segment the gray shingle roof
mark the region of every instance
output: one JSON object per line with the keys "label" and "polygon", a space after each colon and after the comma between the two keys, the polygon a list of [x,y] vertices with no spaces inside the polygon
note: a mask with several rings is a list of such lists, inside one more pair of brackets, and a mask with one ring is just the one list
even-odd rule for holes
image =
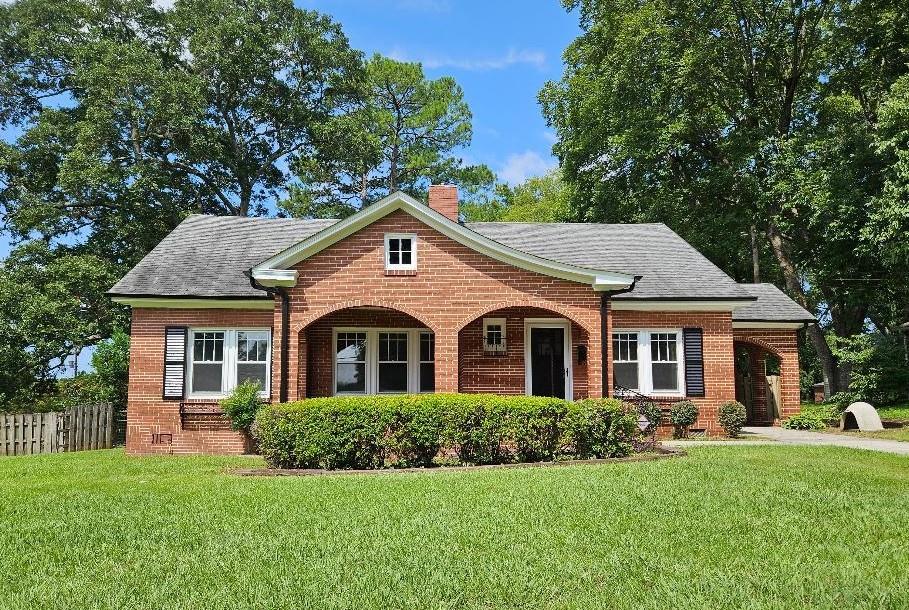
{"label": "gray shingle roof", "polygon": [[254,289],[245,273],[254,265],[305,238],[335,223],[335,220],[266,219],[193,215],[184,220],[111,289],[111,294],[129,296],[153,296],[241,298],[270,298],[263,291]]}
{"label": "gray shingle roof", "polygon": [[732,316],[734,321],[762,321],[785,322],[815,322],[815,317],[799,305],[773,284],[765,283],[758,284],[741,284],[742,289],[758,299],[734,311]]}
{"label": "gray shingle roof", "polygon": [[[516,249],[559,262],[601,270],[643,276],[632,293],[615,297],[627,299],[751,299],[758,295],[762,300],[738,311],[755,311],[767,319],[811,316],[781,293],[752,293],[748,285],[739,285],[663,224],[610,225],[592,224],[467,223],[468,228]],[[183,222],[111,289],[111,294],[127,296],[245,298],[265,298],[264,292],[251,288],[246,272],[253,266],[336,222],[331,220],[276,219],[192,216]],[[772,300],[763,305],[765,294]]]}
{"label": "gray shingle roof", "polygon": [[631,293],[616,295],[615,299],[749,299],[750,295],[741,289],[737,283],[668,227],[662,223],[644,224],[502,223],[467,223],[468,227],[490,238],[520,250],[557,261],[600,270],[643,276]]}

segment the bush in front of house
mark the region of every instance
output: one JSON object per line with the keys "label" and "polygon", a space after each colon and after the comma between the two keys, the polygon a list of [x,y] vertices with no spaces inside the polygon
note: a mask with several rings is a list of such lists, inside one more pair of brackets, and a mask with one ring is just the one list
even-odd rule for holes
{"label": "bush in front of house", "polygon": [[589,400],[574,402],[551,398],[460,394],[427,394],[421,395],[370,396],[318,398],[285,404],[267,405],[259,410],[254,428],[259,450],[271,467],[286,468],[362,469],[433,465],[438,456],[455,457],[462,464],[490,464],[580,458],[621,457],[629,454],[638,435],[637,414],[629,405],[613,399]]}
{"label": "bush in front of house", "polygon": [[718,422],[730,438],[738,438],[747,420],[747,412],[745,406],[736,401],[731,401],[723,404],[719,407],[718,414]]}
{"label": "bush in front of house", "polygon": [[699,410],[696,404],[688,400],[684,400],[674,404],[671,408],[670,413],[670,421],[676,427],[676,436],[687,439],[689,427],[697,421],[699,414]]}
{"label": "bush in front of house", "polygon": [[783,428],[799,430],[822,430],[826,428],[825,420],[818,414],[810,412],[803,412],[790,417],[781,423]]}
{"label": "bush in front of house", "polygon": [[236,386],[228,398],[220,401],[220,406],[229,420],[232,429],[238,431],[249,431],[255,419],[256,414],[263,402],[260,396],[261,388],[260,382],[246,381]]}

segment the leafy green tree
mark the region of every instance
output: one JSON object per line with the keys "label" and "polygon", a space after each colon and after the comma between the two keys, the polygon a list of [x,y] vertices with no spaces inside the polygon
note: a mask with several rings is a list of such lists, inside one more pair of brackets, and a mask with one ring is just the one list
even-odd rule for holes
{"label": "leafy green tree", "polygon": [[[560,135],[556,149],[568,181],[576,188],[571,204],[580,219],[603,221],[665,221],[738,279],[767,277],[782,284],[807,309],[821,312],[823,325],[842,338],[861,332],[881,293],[880,286],[893,269],[882,258],[875,218],[895,234],[905,211],[896,195],[885,212],[881,198],[892,175],[890,191],[899,193],[898,152],[881,144],[888,133],[899,139],[901,131],[881,120],[881,108],[893,108],[894,83],[908,71],[909,43],[906,7],[893,0],[773,2],[762,0],[658,3],[627,0],[564,0],[567,8],[579,9],[583,33],[566,51],[565,77],[540,92],[545,115]],[[840,363],[827,344],[822,327],[811,327],[808,334],[823,366],[825,379],[835,391],[849,384],[849,363]]]}
{"label": "leafy green tree", "polygon": [[0,403],[27,402],[42,394],[53,392],[57,376],[63,371],[67,357],[111,334],[115,328],[123,328],[126,323],[122,308],[115,306],[103,293],[119,277],[116,268],[97,256],[84,254],[61,255],[41,241],[34,241],[16,249],[0,265],[0,342],[4,347],[0,353]]}
{"label": "leafy green tree", "polygon": [[365,112],[357,116],[358,129],[347,133],[351,138],[337,144],[350,154],[343,157],[325,155],[298,158],[294,166],[303,185],[293,189],[283,207],[294,216],[344,217],[399,189],[421,198],[430,183],[453,183],[463,187],[465,193],[476,187],[491,187],[495,176],[486,166],[465,166],[455,151],[470,144],[472,135],[471,114],[461,89],[451,77],[427,80],[419,63],[402,62],[376,55],[366,63],[368,90]]}
{"label": "leafy green tree", "polygon": [[98,344],[92,354],[91,363],[94,370],[93,375],[97,376],[99,391],[99,399],[110,402],[119,408],[125,408],[127,403],[130,336],[122,330],[116,328],[110,338]]}
{"label": "leafy green tree", "polygon": [[572,220],[572,187],[562,180],[560,170],[556,169],[542,176],[528,178],[525,182],[514,186],[499,183],[496,187],[495,196],[482,201],[470,202],[462,207],[463,214],[468,221],[537,222],[564,222]]}
{"label": "leafy green tree", "polygon": [[[110,227],[110,210],[157,208],[149,199],[178,202],[180,209],[235,216],[261,212],[290,179],[285,166],[298,156],[328,155],[356,113],[361,95],[361,55],[350,48],[339,26],[323,15],[295,8],[291,0],[178,0],[172,11],[156,10],[149,1],[123,0],[102,3],[49,0],[23,0],[3,9],[3,21],[10,25],[2,39],[4,69],[0,78],[0,117],[33,125],[26,133],[32,163],[13,163],[11,187],[3,200],[14,229],[24,233],[54,225],[58,232],[86,225]],[[43,169],[34,179],[22,177]]]}

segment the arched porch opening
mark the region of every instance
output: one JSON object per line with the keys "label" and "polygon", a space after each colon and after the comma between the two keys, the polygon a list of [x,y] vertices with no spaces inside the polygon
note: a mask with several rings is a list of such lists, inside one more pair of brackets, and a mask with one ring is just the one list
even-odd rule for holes
{"label": "arched porch opening", "polygon": [[748,425],[770,425],[782,418],[781,389],[781,355],[767,344],[757,340],[736,338],[734,342],[735,364],[735,388],[736,400],[746,407]]}
{"label": "arched porch opening", "polygon": [[600,358],[590,348],[590,334],[587,328],[561,312],[546,308],[523,304],[507,304],[502,307],[487,309],[464,321],[458,330],[458,391],[465,393],[491,393],[503,395],[521,395],[526,394],[581,399],[590,396],[589,381],[593,373],[591,363],[593,358]]}
{"label": "arched porch opening", "polygon": [[296,398],[306,398],[342,395],[434,392],[436,388],[435,351],[435,334],[431,326],[413,315],[392,307],[372,305],[359,305],[332,309],[302,326],[297,333],[297,353],[298,357]]}

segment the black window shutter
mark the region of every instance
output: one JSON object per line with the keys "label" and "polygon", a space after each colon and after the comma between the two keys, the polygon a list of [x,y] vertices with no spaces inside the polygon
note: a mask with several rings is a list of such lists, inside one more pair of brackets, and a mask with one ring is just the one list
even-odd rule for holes
{"label": "black window shutter", "polygon": [[186,360],[187,327],[177,326],[167,326],[165,332],[163,398],[170,400],[181,400],[184,396]]}
{"label": "black window shutter", "polygon": [[685,369],[686,395],[692,397],[705,397],[703,350],[703,332],[701,328],[684,328],[683,333]]}

